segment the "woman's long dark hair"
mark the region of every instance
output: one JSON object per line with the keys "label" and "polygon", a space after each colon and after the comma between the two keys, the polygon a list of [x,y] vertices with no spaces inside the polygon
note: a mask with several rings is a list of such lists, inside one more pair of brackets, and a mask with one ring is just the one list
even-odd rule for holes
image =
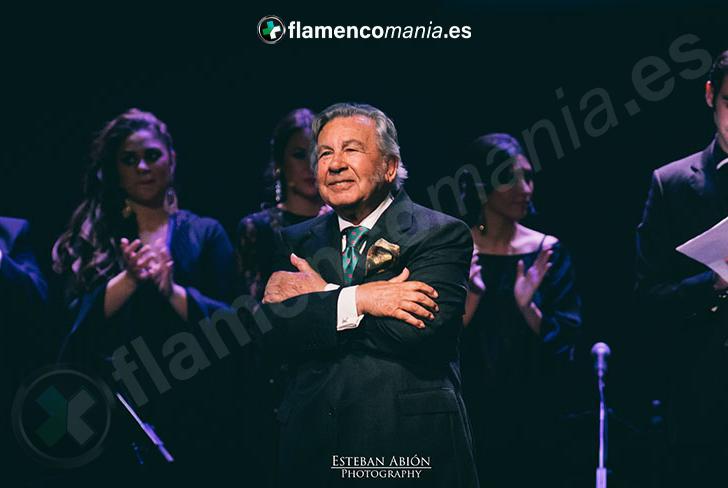
{"label": "woman's long dark hair", "polygon": [[[274,187],[277,178],[280,182],[280,186],[282,191],[281,201],[285,201],[287,184],[283,171],[285,149],[291,137],[299,130],[311,130],[311,126],[314,116],[313,112],[307,108],[298,108],[289,112],[279,120],[273,132],[270,142],[270,160],[265,172],[264,176],[275,201],[275,192]],[[276,175],[276,170],[280,170],[278,175]]]}
{"label": "woman's long dark hair", "polygon": [[83,188],[84,200],[73,213],[66,231],[60,236],[54,245],[52,254],[54,272],[69,276],[71,287],[68,291],[71,296],[88,291],[104,280],[111,278],[123,269],[119,241],[121,237],[132,237],[138,234],[136,219],[133,213],[127,219],[122,214],[126,196],[120,185],[120,181],[116,166],[116,159],[119,148],[130,135],[141,130],[150,130],[164,143],[171,157],[173,153],[172,139],[165,124],[151,113],[132,108],[107,123],[92,143],[90,157],[91,161],[85,175]]}

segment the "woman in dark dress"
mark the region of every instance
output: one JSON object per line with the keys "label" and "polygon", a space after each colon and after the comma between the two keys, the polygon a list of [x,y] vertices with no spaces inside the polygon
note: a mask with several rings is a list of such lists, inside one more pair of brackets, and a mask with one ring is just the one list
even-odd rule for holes
{"label": "woman in dark dress", "polygon": [[[72,326],[61,353],[61,360],[79,365],[104,378],[114,392],[120,392],[133,403],[141,418],[152,425],[176,460],[175,466],[189,468],[213,465],[228,445],[224,411],[232,385],[220,384],[224,371],[200,331],[200,322],[230,301],[234,289],[235,267],[232,247],[219,222],[178,209],[174,183],[176,156],[166,125],[150,113],[131,109],[107,123],[94,142],[84,188],[84,200],[74,213],[68,227],[53,247],[54,270],[64,276]],[[158,456],[132,423],[125,424],[126,414],[117,408],[126,435],[130,433],[145,454],[147,465]],[[107,441],[118,448],[112,456],[134,459],[126,438]],[[139,369],[132,375],[139,383],[119,379],[120,364],[133,362]],[[158,375],[149,369],[146,350],[159,367]]]}
{"label": "woman in dark dress", "polygon": [[[266,172],[272,184],[274,204],[262,204],[262,210],[244,217],[238,227],[237,254],[239,277],[239,292],[261,301],[268,280],[271,274],[275,232],[284,227],[302,222],[328,210],[319,197],[314,175],[310,168],[309,151],[312,140],[311,125],[314,115],[309,109],[299,108],[288,113],[276,125],[270,142],[271,159]],[[274,336],[269,335],[255,340],[253,353],[254,371],[251,376],[252,390],[256,392],[255,399],[245,401],[248,408],[253,408],[250,421],[253,425],[255,443],[262,472],[267,472],[269,476],[260,481],[267,486],[276,486],[275,480],[278,439],[278,425],[275,417],[285,389],[287,374],[287,367]]]}
{"label": "woman in dark dress", "polygon": [[271,159],[266,171],[266,178],[271,181],[274,204],[264,203],[261,211],[246,216],[239,222],[237,248],[238,268],[241,279],[241,291],[261,301],[266,284],[271,273],[273,242],[275,231],[283,227],[296,224],[316,216],[327,208],[319,197],[314,175],[310,167],[309,153],[311,142],[311,125],[314,115],[309,109],[299,108],[288,113],[276,125],[270,142],[271,152]]}
{"label": "woman in dark dress", "polygon": [[464,193],[474,244],[470,291],[467,298],[461,349],[464,396],[473,428],[480,480],[483,486],[556,486],[555,427],[563,369],[572,359],[576,333],[580,325],[580,300],[575,288],[572,264],[568,253],[558,239],[519,224],[532,209],[533,170],[519,143],[508,134],[489,134],[474,140],[467,152],[467,159],[479,172],[465,188]]}

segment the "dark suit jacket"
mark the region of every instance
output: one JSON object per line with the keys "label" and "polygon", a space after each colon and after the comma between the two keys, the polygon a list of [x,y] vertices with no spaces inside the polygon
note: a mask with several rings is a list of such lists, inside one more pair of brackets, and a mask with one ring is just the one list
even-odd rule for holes
{"label": "dark suit jacket", "polygon": [[2,474],[8,479],[13,479],[13,469],[17,469],[19,474],[23,468],[18,464],[26,459],[17,452],[17,444],[10,431],[10,416],[11,402],[22,378],[33,367],[35,350],[34,343],[35,327],[41,325],[42,314],[47,298],[47,286],[31,249],[29,238],[29,225],[27,221],[12,218],[0,217],[0,249],[3,255],[0,265],[0,442],[10,450],[3,452],[4,461],[8,461]]}
{"label": "dark suit jacket", "polygon": [[0,217],[0,249],[3,255],[0,265],[0,308],[4,310],[9,307],[19,311],[21,307],[36,306],[45,302],[47,298],[47,285],[33,254],[29,240],[29,225],[27,221],[5,217]]}
{"label": "dark suit jacket", "polygon": [[[368,234],[364,254],[380,237],[401,247],[399,262],[382,273],[365,276],[365,258],[360,259],[354,278],[355,284],[391,279],[406,266],[411,272],[410,279],[426,282],[437,290],[440,310],[433,321],[426,320],[426,329],[418,329],[398,320],[366,316],[355,330],[336,332],[338,290],[308,294],[271,307],[273,312],[285,310],[289,318],[277,320],[292,361],[293,374],[278,416],[282,425],[280,459],[281,486],[324,486],[357,484],[352,479],[342,479],[340,470],[332,470],[332,456],[384,456],[388,464],[392,456],[430,456],[432,469],[423,472],[420,478],[406,482],[418,486],[478,486],[473,460],[470,429],[462,399],[457,349],[462,320],[472,245],[469,229],[463,222],[412,203],[405,191],[401,191]],[[342,284],[341,239],[336,215],[332,213],[282,230],[276,269],[290,269],[287,258],[291,252],[306,258],[328,283]],[[373,484],[383,480],[363,480]]]}
{"label": "dark suit jacket", "polygon": [[706,267],[674,250],[677,246],[710,228],[728,215],[728,210],[718,185],[714,142],[702,151],[657,169],[654,173],[642,220],[637,229],[637,294],[648,324],[653,326],[656,339],[666,338],[665,345],[669,349],[660,353],[660,359],[669,370],[661,369],[662,374],[669,373],[674,419],[674,440],[680,443],[704,443],[720,440],[727,425],[725,412],[728,405],[726,392],[728,364],[725,343],[728,336],[726,325],[727,304],[721,304],[712,288],[714,274]]}
{"label": "dark suit jacket", "polygon": [[0,334],[0,359],[2,366],[1,375],[19,374],[29,365],[25,363],[31,355],[31,351],[17,345],[21,344],[30,347],[29,342],[33,335],[32,327],[38,324],[44,306],[47,300],[47,285],[34,256],[29,239],[29,225],[27,221],[12,218],[0,217],[0,249],[3,255],[0,264]]}

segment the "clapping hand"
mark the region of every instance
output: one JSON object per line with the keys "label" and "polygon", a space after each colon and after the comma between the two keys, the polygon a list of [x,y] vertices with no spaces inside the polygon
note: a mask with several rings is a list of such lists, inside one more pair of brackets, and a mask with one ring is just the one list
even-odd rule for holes
{"label": "clapping hand", "polygon": [[479,257],[478,252],[475,248],[472,255],[469,276],[469,281],[470,291],[478,295],[482,295],[485,291],[485,285],[483,281],[482,274],[482,267],[479,263]]}
{"label": "clapping hand", "polygon": [[174,288],[174,263],[165,244],[159,238],[155,243],[156,253],[157,259],[154,260],[150,270],[151,278],[161,294],[167,299],[172,295]]}
{"label": "clapping hand", "polygon": [[532,300],[535,293],[541,284],[547,272],[552,266],[549,260],[554,251],[544,249],[539,254],[532,266],[526,271],[524,261],[520,259],[517,265],[516,278],[514,286],[514,297],[519,308],[524,309],[530,306]]}
{"label": "clapping hand", "polygon": [[173,292],[174,284],[173,277],[174,263],[163,241],[159,239],[152,245],[144,245],[138,238],[130,243],[128,239],[122,238],[120,244],[127,273],[137,282],[151,280],[165,298],[169,298]]}
{"label": "clapping hand", "polygon": [[142,244],[141,240],[137,239],[130,243],[128,239],[122,238],[120,242],[125,268],[128,274],[137,282],[148,280],[151,276],[151,269],[157,259],[157,253],[153,250],[151,246]]}

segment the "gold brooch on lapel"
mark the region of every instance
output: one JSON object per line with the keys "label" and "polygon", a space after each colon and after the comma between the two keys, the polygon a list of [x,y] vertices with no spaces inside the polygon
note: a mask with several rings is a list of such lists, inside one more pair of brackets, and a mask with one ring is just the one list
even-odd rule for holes
{"label": "gold brooch on lapel", "polygon": [[366,260],[366,268],[365,275],[375,274],[380,273],[393,266],[398,260],[400,253],[400,246],[392,243],[383,238],[379,238],[368,250]]}

